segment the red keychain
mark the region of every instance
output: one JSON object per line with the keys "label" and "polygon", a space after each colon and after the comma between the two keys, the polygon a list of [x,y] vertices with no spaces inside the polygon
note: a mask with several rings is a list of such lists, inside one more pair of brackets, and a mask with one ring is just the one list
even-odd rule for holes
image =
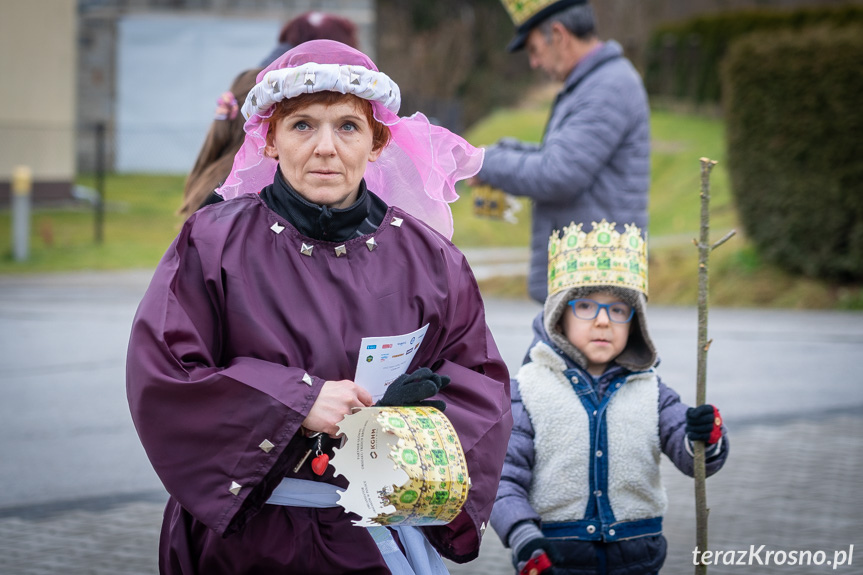
{"label": "red keychain", "polygon": [[316,475],[321,476],[325,473],[329,463],[329,456],[322,452],[321,446],[322,444],[320,434],[317,439],[316,454],[312,461],[311,466],[313,471]]}

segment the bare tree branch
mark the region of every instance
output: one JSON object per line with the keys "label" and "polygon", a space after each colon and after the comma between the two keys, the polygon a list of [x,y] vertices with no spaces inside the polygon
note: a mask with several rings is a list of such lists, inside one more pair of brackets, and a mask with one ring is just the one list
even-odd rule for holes
{"label": "bare tree branch", "polygon": [[[706,387],[707,353],[713,340],[708,340],[707,332],[709,282],[709,271],[708,264],[711,248],[709,242],[709,230],[710,172],[717,162],[706,158],[701,158],[701,204],[700,239],[695,244],[699,252],[698,277],[698,336],[697,359],[696,405],[703,405],[706,401]],[[705,448],[704,442],[696,441],[693,443],[694,461],[695,496],[696,518],[696,548],[702,555],[708,548],[708,519],[709,511],[706,500],[706,481]],[[707,575],[707,565],[700,559],[695,568],[696,575]],[[723,243],[731,236],[729,235],[716,245]]]}

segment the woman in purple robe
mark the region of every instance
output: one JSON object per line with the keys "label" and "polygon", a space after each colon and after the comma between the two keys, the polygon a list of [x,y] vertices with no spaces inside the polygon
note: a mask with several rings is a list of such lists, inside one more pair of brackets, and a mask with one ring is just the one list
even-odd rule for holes
{"label": "woman in purple robe", "polygon": [[[244,574],[309,573],[440,573],[444,566],[437,553],[459,563],[475,559],[492,508],[511,427],[509,376],[486,324],[480,291],[464,257],[448,239],[453,225],[447,202],[455,199],[454,183],[478,172],[482,152],[420,115],[398,118],[399,88],[362,53],[333,41],[312,41],[291,50],[261,72],[244,105],[246,139],[220,192],[226,201],[203,208],[189,218],[159,264],[133,322],[127,362],[127,392],[132,416],[145,450],[169,494],[160,541],[159,565],[162,573]],[[394,405],[428,401],[445,408],[464,449],[472,486],[462,510],[451,523],[395,533],[385,529],[386,541],[351,522],[358,518],[337,506],[316,506],[307,490],[345,488],[348,481],[324,463],[313,472],[309,450],[332,456],[336,425],[352,408],[372,405],[370,393],[353,382],[362,337],[404,335],[429,326]],[[289,506],[267,503],[289,480],[300,503]],[[409,565],[403,560],[417,539],[430,555]],[[404,568],[391,561],[393,549]]]}

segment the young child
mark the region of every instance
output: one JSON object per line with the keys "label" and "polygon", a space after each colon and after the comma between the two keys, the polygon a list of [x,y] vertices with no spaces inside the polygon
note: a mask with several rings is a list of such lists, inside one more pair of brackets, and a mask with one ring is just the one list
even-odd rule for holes
{"label": "young child", "polygon": [[676,392],[662,383],[654,368],[658,358],[646,324],[646,245],[637,227],[627,225],[622,235],[604,220],[588,234],[575,224],[553,234],[549,243],[549,294],[542,313],[534,322],[535,343],[512,384],[513,429],[491,520],[492,526],[513,554],[513,562],[519,573],[639,575],[658,573],[666,556],[666,544],[661,525],[667,501],[659,470],[661,452],[666,454],[681,472],[693,476],[692,441],[705,441],[708,476],[721,469],[730,449],[718,411],[711,404],[687,409]]}

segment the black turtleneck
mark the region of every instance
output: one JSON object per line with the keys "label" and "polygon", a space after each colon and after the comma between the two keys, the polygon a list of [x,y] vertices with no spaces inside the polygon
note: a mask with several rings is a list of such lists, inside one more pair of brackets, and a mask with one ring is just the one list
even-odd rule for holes
{"label": "black turtleneck", "polygon": [[278,169],[273,184],[263,189],[260,195],[269,208],[285,219],[302,234],[313,239],[334,242],[342,242],[353,238],[372,233],[379,227],[385,217],[387,206],[382,200],[367,190],[365,180],[361,180],[357,201],[347,208],[335,209],[312,203],[303,198],[284,178]]}

